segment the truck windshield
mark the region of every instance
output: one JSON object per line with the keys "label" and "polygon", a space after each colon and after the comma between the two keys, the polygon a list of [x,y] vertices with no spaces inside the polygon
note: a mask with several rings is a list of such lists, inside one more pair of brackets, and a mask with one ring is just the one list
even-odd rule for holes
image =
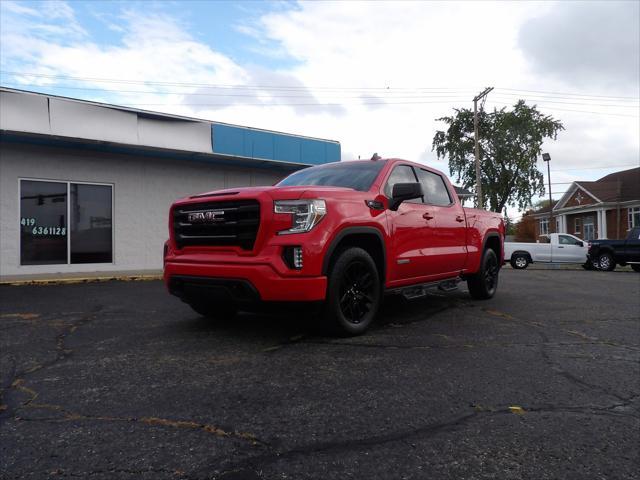
{"label": "truck windshield", "polygon": [[338,162],[320,166],[307,168],[292,174],[276,185],[281,186],[327,186],[351,188],[355,190],[364,191],[368,191],[374,181],[380,172],[386,161],[371,161],[365,162],[361,161],[355,162]]}

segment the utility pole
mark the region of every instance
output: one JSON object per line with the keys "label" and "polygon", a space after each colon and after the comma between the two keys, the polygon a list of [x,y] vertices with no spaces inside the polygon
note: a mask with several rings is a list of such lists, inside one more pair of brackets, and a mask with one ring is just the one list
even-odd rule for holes
{"label": "utility pole", "polygon": [[478,127],[477,104],[479,100],[485,97],[489,92],[493,90],[493,87],[489,87],[473,98],[474,106],[474,130],[475,152],[475,161],[476,183],[477,208],[483,209],[484,207],[481,178],[480,158],[478,136]]}
{"label": "utility pole", "polygon": [[543,161],[547,163],[548,169],[549,196],[549,218],[548,233],[555,233],[555,226],[553,220],[553,213],[552,194],[551,187],[550,166],[550,162],[551,158],[549,153],[543,153],[542,155]]}

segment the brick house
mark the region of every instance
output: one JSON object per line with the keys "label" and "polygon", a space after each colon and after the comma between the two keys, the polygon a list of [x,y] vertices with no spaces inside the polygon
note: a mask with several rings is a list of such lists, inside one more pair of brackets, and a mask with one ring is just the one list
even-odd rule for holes
{"label": "brick house", "polygon": [[549,230],[549,207],[534,211],[533,216],[536,220],[536,237],[550,232],[567,233],[572,234],[584,240],[601,239],[618,239],[625,238],[628,230],[636,226],[640,226],[640,167],[632,169],[613,173],[595,181],[575,181],[553,208],[552,214],[554,218],[555,228]]}

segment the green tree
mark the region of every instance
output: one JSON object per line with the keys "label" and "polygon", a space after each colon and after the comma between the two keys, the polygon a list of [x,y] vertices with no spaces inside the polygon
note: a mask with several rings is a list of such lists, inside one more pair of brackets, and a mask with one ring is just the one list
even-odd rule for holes
{"label": "green tree", "polygon": [[[503,108],[492,112],[478,111],[479,144],[483,195],[492,212],[501,212],[507,204],[523,210],[530,205],[534,196],[544,195],[545,189],[542,173],[536,168],[536,162],[541,152],[542,143],[546,139],[556,139],[558,133],[565,128],[560,121],[541,113],[535,106],[527,106],[524,100],[519,100],[510,112]],[[473,111],[469,109],[455,109],[455,115],[437,119],[449,125],[446,130],[437,131],[433,139],[432,149],[436,152],[438,158],[448,158],[450,170],[464,188],[474,189],[476,184]]]}

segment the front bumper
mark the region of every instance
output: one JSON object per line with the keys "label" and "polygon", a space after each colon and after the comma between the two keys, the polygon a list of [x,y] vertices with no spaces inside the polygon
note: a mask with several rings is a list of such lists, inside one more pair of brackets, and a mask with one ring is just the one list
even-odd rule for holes
{"label": "front bumper", "polygon": [[235,302],[254,302],[265,301],[288,302],[300,302],[323,301],[326,295],[327,281],[326,276],[306,277],[301,276],[289,277],[283,277],[270,264],[250,264],[216,263],[198,264],[169,261],[165,263],[164,274],[165,283],[172,294],[183,297],[182,289],[176,285],[200,285],[200,288],[208,288],[207,294],[215,291],[216,295],[229,295],[231,300]]}

